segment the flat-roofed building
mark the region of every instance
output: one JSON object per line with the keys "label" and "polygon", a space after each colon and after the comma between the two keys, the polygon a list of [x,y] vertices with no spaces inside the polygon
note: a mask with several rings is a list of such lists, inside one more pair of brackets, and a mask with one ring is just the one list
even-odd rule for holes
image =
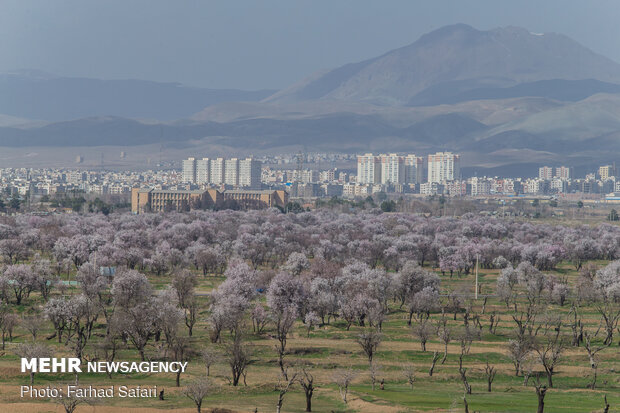
{"label": "flat-roofed building", "polygon": [[569,180],[571,177],[570,168],[565,166],[555,167],[555,173],[554,177],[566,180]]}
{"label": "flat-roofed building", "polygon": [[436,182],[428,182],[420,184],[420,194],[425,195],[434,195],[443,194],[445,186]]}
{"label": "flat-roofed building", "polygon": [[539,179],[546,180],[551,180],[553,177],[553,168],[548,166],[544,166],[539,168]]}
{"label": "flat-roofed building", "polygon": [[196,181],[195,183],[200,185],[210,183],[210,163],[209,158],[203,158],[196,161]]}
{"label": "flat-roofed building", "polygon": [[469,179],[470,188],[470,192],[472,196],[479,196],[486,195],[490,194],[491,190],[491,184],[490,179],[477,177],[473,177]]}
{"label": "flat-roofed building", "polygon": [[535,194],[542,192],[544,180],[540,179],[530,179],[526,180],[524,187],[524,193]]}
{"label": "flat-roofed building", "polygon": [[334,182],[336,179],[336,170],[334,169],[328,169],[330,170],[326,170],[319,172],[319,181],[322,182]]}
{"label": "flat-roofed building", "polygon": [[288,202],[289,197],[287,192],[283,190],[232,190],[220,191],[216,189],[198,190],[158,190],[150,188],[132,188],[132,213],[137,214],[148,212],[167,212],[172,211],[183,212],[195,209],[216,209],[220,208],[243,209],[259,209],[273,207],[284,208]]}
{"label": "flat-roofed building", "polygon": [[274,207],[284,208],[288,202],[288,193],[283,190],[226,190],[222,193],[224,202],[233,201],[238,205],[232,205],[230,207],[237,206],[241,209],[258,209]]}
{"label": "flat-roofed building", "polygon": [[458,154],[454,154],[450,152],[436,152],[438,153],[428,155],[428,183],[440,183],[457,179],[460,174],[460,157]]}
{"label": "flat-roofed building", "polygon": [[556,178],[554,178],[551,182],[550,188],[556,192],[560,193],[564,193],[567,191],[568,187],[568,181],[564,179]]}
{"label": "flat-roofed building", "polygon": [[615,176],[615,168],[611,165],[607,165],[599,167],[598,172],[599,175],[601,180],[604,181],[614,176]]}
{"label": "flat-roofed building", "polygon": [[146,188],[132,188],[132,212],[136,214],[147,212],[164,212],[175,211],[179,212],[188,211],[194,209],[201,209],[209,207],[209,203],[206,195],[208,191],[198,190],[158,190]]}
{"label": "flat-roofed building", "polygon": [[452,196],[463,196],[467,195],[467,182],[462,180],[457,180],[453,181],[449,181],[445,183],[444,191],[447,195]]}
{"label": "flat-roofed building", "polygon": [[210,181],[212,184],[219,185],[224,183],[225,163],[224,158],[210,159]]}
{"label": "flat-roofed building", "polygon": [[395,184],[404,183],[405,181],[404,158],[397,154],[391,153],[393,154],[384,154],[380,155],[381,167],[381,184]]}
{"label": "flat-roofed building", "polygon": [[381,182],[381,163],[380,158],[370,153],[358,156],[357,165],[357,183],[362,184],[373,184]]}
{"label": "flat-roofed building", "polygon": [[182,161],[182,182],[189,183],[196,183],[196,159],[192,157],[189,158]]}
{"label": "flat-roofed building", "polygon": [[261,181],[262,163],[259,161],[252,158],[247,158],[239,161],[239,174],[238,176],[239,186],[242,187],[254,189],[260,189],[261,185]]}
{"label": "flat-roofed building", "polygon": [[366,196],[372,194],[373,190],[372,186],[367,184],[346,183],[342,186],[343,188],[343,196],[350,197]]}
{"label": "flat-roofed building", "polygon": [[423,182],[423,169],[424,161],[422,157],[419,157],[414,154],[409,154],[404,157],[404,165],[405,183],[410,184],[418,184]]}
{"label": "flat-roofed building", "polygon": [[224,174],[224,184],[234,186],[239,186],[239,161],[237,158],[225,159]]}
{"label": "flat-roofed building", "polygon": [[301,171],[294,171],[293,174],[295,181],[303,183],[315,183],[319,181],[319,171],[310,169],[306,169]]}

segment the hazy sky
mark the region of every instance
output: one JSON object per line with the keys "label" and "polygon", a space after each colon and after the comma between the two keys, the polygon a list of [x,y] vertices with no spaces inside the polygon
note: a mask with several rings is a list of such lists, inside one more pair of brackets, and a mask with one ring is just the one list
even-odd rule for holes
{"label": "hazy sky", "polygon": [[480,29],[511,25],[522,26],[534,32],[558,32],[566,34],[597,52],[620,62],[620,1],[616,0],[444,0],[238,0],[197,1],[171,0],[0,0],[0,71],[28,68],[41,70],[61,75],[119,79],[129,78],[179,82],[202,87],[255,89],[284,87],[316,71],[375,56],[415,41],[422,34],[448,24],[466,23]]}

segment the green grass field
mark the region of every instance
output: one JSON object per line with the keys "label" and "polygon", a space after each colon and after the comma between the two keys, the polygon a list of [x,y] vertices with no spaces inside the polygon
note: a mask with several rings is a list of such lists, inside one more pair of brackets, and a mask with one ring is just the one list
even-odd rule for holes
{"label": "green grass field", "polygon": [[[343,321],[337,320],[308,332],[299,320],[288,343],[285,363],[292,367],[305,366],[314,374],[316,387],[313,400],[313,412],[357,412],[464,411],[464,387],[458,372],[459,343],[455,340],[449,344],[446,363],[437,365],[431,378],[428,373],[434,350],[443,354],[444,347],[436,335],[431,337],[425,353],[407,325],[407,314],[391,301],[391,311],[382,328],[383,339],[375,359],[380,366],[378,380],[384,379],[384,388],[371,389],[368,362],[355,340],[363,327],[353,325],[348,332]],[[466,397],[470,412],[527,412],[536,410],[537,400],[532,378],[526,387],[522,376],[515,376],[514,368],[507,354],[507,343],[514,325],[506,306],[493,298],[488,299],[482,315],[483,299],[471,300],[471,313],[478,313],[483,327],[481,339],[473,342],[469,353],[463,356],[463,365],[473,392]],[[592,377],[586,352],[582,347],[567,347],[554,377],[554,387],[548,391],[545,401],[545,412],[584,412],[603,411],[605,394],[611,407],[609,411],[620,411],[619,349],[616,336],[612,345],[601,352],[597,387],[594,391],[586,388]],[[247,385],[231,386],[227,378],[230,374],[228,365],[222,360],[211,367],[212,390],[203,403],[204,410],[220,408],[246,412],[266,412],[275,411],[278,394],[276,387],[279,375],[272,325],[268,325],[263,335],[252,334],[249,320],[246,340],[252,349],[252,362],[247,371]],[[149,399],[115,399],[101,401],[93,406],[82,405],[77,411],[129,411],[133,408],[194,411],[194,405],[175,385],[174,374],[151,374],[113,375],[111,380],[104,374],[80,374],[80,385],[131,385],[154,386],[165,390],[165,400]],[[0,411],[12,411],[28,401],[29,411],[62,411],[47,400],[19,399],[19,386],[28,384],[29,377],[19,371],[19,359],[13,352],[17,344],[33,339],[19,326],[0,360]],[[215,348],[223,352],[229,341],[228,333],[224,333],[222,343],[214,344],[210,342],[206,324],[208,297],[200,296],[202,307],[191,341],[194,348]],[[348,404],[343,403],[337,387],[332,381],[335,370],[351,367],[357,374],[350,388]],[[294,386],[285,396],[283,408],[284,412],[301,412],[305,410],[304,394],[300,386]],[[441,275],[443,292],[457,288],[473,290],[474,275],[446,277]],[[73,374],[40,374],[35,375],[35,386],[57,385],[74,381]],[[70,352],[55,339],[45,340],[53,332],[50,323],[45,323],[45,328],[38,336],[39,341],[55,346],[56,356],[70,356]],[[479,276],[482,294],[493,294],[497,270],[482,270]],[[197,357],[190,362],[189,372],[181,376],[181,386],[197,377],[205,375],[205,368]],[[581,312],[587,330],[597,330],[599,317],[594,308],[582,307]],[[197,289],[201,293],[210,291],[222,281],[222,277],[201,277]],[[25,314],[43,303],[38,294],[34,294],[17,310]],[[94,345],[103,335],[103,324],[99,324],[85,352],[87,357],[94,357]],[[567,262],[556,270],[572,283],[576,281],[577,273]],[[412,389],[402,373],[403,364],[412,364],[415,369],[415,382]],[[138,360],[136,351],[130,346],[120,350],[116,360]],[[484,369],[487,362],[498,370],[490,393]],[[164,288],[170,280],[165,276],[150,276],[151,283],[158,289]],[[494,335],[488,330],[489,318],[492,313],[498,314],[501,320]],[[549,305],[547,312],[567,316],[571,307]],[[448,314],[448,324],[456,328],[464,325],[462,312],[455,321],[452,314]],[[146,354],[154,359],[158,357],[157,343],[151,341]],[[441,314],[431,314],[431,321],[438,321]],[[534,365],[533,372],[542,372],[542,366]],[[70,287],[66,294],[73,294],[75,287]]]}

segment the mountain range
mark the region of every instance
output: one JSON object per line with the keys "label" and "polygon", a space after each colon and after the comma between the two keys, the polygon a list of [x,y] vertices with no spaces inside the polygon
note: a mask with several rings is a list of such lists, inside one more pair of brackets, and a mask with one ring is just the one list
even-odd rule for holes
{"label": "mountain range", "polygon": [[119,116],[133,118],[172,120],[189,116],[209,105],[232,101],[258,101],[274,93],[274,90],[245,91],[230,89],[208,89],[183,86],[177,83],[162,83],[140,80],[108,80],[81,78],[61,77],[38,71],[21,71],[0,74],[0,113],[21,118],[49,121],[63,121],[92,116]]}
{"label": "mountain range", "polygon": [[421,37],[418,41],[375,58],[346,65],[323,74],[313,76],[271,96],[265,101],[282,102],[315,99],[330,99],[366,102],[383,105],[401,105],[416,101],[418,94],[427,95],[437,90],[448,88],[464,92],[472,89],[505,87],[541,80],[557,79],[572,80],[595,79],[605,82],[620,83],[620,65],[591,51],[565,36],[557,34],[533,34],[522,28],[508,27],[482,32],[462,23],[442,28]]}
{"label": "mountain range", "polygon": [[483,31],[459,24],[441,28],[423,36],[412,44],[363,61],[314,74],[280,91],[247,91],[203,89],[136,80],[112,81],[55,77],[38,73],[24,72],[0,75],[0,147],[77,147],[165,145],[192,153],[197,150],[218,153],[293,151],[303,147],[310,151],[406,151],[422,153],[438,150],[461,151],[466,165],[480,169],[504,167],[515,169],[520,163],[532,168],[541,163],[564,163],[577,166],[608,162],[620,154],[620,65],[563,35],[553,33],[537,34],[515,26]]}

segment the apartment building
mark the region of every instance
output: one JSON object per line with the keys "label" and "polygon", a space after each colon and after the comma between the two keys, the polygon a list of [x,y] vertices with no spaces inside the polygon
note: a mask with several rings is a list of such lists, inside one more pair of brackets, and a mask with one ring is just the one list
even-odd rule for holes
{"label": "apartment building", "polygon": [[336,179],[336,170],[332,169],[321,171],[319,173],[319,182],[334,182]]}
{"label": "apartment building", "polygon": [[380,180],[382,184],[396,184],[405,183],[405,168],[404,157],[397,154],[383,154],[379,156],[381,164],[381,176]]}
{"label": "apartment building", "polygon": [[414,154],[409,154],[404,157],[405,183],[410,184],[418,184],[423,182],[423,167],[424,161],[422,157],[419,157]]}
{"label": "apartment building", "polygon": [[539,168],[539,179],[546,180],[551,180],[553,177],[553,168],[548,166],[544,166]]}
{"label": "apartment building", "polygon": [[239,161],[237,158],[225,159],[224,174],[224,184],[234,186],[239,186]]}
{"label": "apartment building", "polygon": [[[445,183],[444,189],[444,193],[450,196],[455,196],[455,197],[467,195],[467,181],[457,180],[455,181],[449,181]],[[427,191],[429,190],[427,186],[424,190]],[[431,190],[432,192],[432,187]]]}
{"label": "apartment building", "polygon": [[239,186],[254,189],[260,189],[261,185],[261,179],[262,165],[260,161],[255,160],[252,158],[247,158],[239,161]]}
{"label": "apartment building", "polygon": [[441,182],[454,180],[458,178],[460,174],[460,155],[449,152],[440,152],[428,155],[428,177],[427,181],[430,183],[441,183]]}
{"label": "apartment building", "polygon": [[598,175],[599,175],[601,180],[604,181],[614,176],[615,176],[615,168],[611,165],[607,165],[599,167],[598,171]]}
{"label": "apartment building", "polygon": [[470,192],[471,196],[482,196],[490,194],[491,190],[491,182],[486,178],[473,177],[469,179],[470,188]]}
{"label": "apartment building", "polygon": [[374,193],[379,192],[375,190],[375,187],[380,189],[380,185],[359,184],[353,183],[346,183],[342,186],[343,190],[343,196],[350,197],[365,197]]}
{"label": "apartment building", "polygon": [[394,154],[381,154],[377,156],[370,153],[358,156],[357,169],[357,183],[362,184],[382,184],[386,185],[413,184],[422,182],[423,164],[423,158],[417,156],[413,154],[404,155]]}
{"label": "apartment building", "polygon": [[224,183],[225,175],[225,162],[224,158],[218,158],[210,160],[210,183],[217,185],[220,185]]}
{"label": "apartment building", "polygon": [[502,179],[493,179],[491,183],[491,193],[508,194],[513,194],[520,189],[520,184],[513,179],[507,178]]}
{"label": "apartment building", "polygon": [[540,179],[530,179],[526,180],[523,187],[524,193],[535,194],[540,193],[543,189],[543,184],[544,180]]}
{"label": "apartment building", "polygon": [[425,183],[420,184],[420,194],[425,195],[434,195],[443,194],[445,186],[436,182],[427,182]]}
{"label": "apartment building", "polygon": [[567,192],[568,188],[568,181],[564,179],[558,178],[554,178],[551,182],[550,188],[555,192],[559,193],[563,193]]}
{"label": "apartment building", "polygon": [[196,180],[196,159],[192,157],[189,158],[182,161],[182,182],[190,183],[194,183]]}
{"label": "apartment building", "polygon": [[306,169],[299,171],[297,170],[293,172],[292,176],[294,181],[304,183],[314,183],[318,182],[320,178],[319,175],[319,171],[311,169]]}
{"label": "apartment building", "polygon": [[357,183],[364,184],[376,184],[381,183],[381,161],[379,157],[369,153],[362,155],[358,156],[357,163]]}
{"label": "apartment building", "polygon": [[233,158],[229,159],[221,158],[211,159],[206,157],[201,159],[196,159],[191,157],[182,161],[182,177],[181,182],[190,184],[205,185],[211,184],[216,185],[226,184],[235,187],[244,187],[254,189],[260,189],[261,185],[261,181],[262,163],[250,157],[245,159],[241,159]]}
{"label": "apartment building", "polygon": [[557,178],[567,180],[571,179],[571,172],[569,167],[564,166],[560,166],[560,167],[555,168],[555,173],[554,177]]}
{"label": "apartment building", "polygon": [[196,178],[195,183],[199,185],[210,183],[210,162],[209,158],[203,158],[196,161]]}

